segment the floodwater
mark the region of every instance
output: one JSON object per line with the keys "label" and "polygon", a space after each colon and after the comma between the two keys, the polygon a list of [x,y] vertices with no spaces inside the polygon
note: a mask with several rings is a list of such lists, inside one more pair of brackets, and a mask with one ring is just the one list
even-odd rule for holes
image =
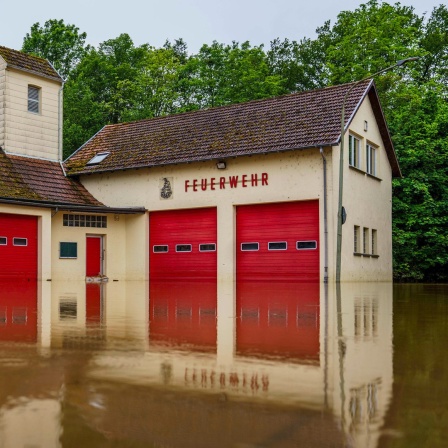
{"label": "floodwater", "polygon": [[342,284],[339,291],[332,285],[267,281],[232,285],[223,283],[183,281],[150,284],[143,282],[112,282],[105,284],[55,282],[0,282],[0,448],[33,447],[246,447],[448,447],[448,285]]}

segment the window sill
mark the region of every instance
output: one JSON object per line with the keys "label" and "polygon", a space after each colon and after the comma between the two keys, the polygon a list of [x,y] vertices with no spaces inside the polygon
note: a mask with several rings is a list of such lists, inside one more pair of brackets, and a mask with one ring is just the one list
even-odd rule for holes
{"label": "window sill", "polygon": [[382,181],[382,179],[376,176],[369,173],[366,173],[367,176],[380,182]]}
{"label": "window sill", "polygon": [[355,256],[359,256],[359,257],[364,255],[362,253],[354,252],[353,255]]}
{"label": "window sill", "polygon": [[371,257],[374,258],[379,258],[379,255],[375,254],[372,254]]}
{"label": "window sill", "polygon": [[365,171],[364,171],[361,169],[352,165],[349,165],[349,167],[350,169],[355,171],[361,174],[365,174],[364,175],[366,174]]}
{"label": "window sill", "polygon": [[371,257],[371,254],[365,253],[363,253],[362,256],[365,257]]}

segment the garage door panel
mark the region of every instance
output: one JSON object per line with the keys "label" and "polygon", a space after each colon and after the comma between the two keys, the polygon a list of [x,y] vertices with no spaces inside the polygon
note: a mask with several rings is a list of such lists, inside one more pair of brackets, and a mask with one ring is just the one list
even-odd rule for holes
{"label": "garage door panel", "polygon": [[195,209],[154,212],[150,214],[150,280],[178,278],[176,279],[201,278],[216,279],[217,262],[216,255],[217,219],[216,208],[208,208],[204,209]]}
{"label": "garage door panel", "polygon": [[33,216],[8,214],[0,214],[0,259],[2,262],[2,268],[0,271],[0,278],[37,279],[37,217]]}
{"label": "garage door panel", "polygon": [[[271,278],[279,280],[294,280],[313,281],[319,279],[319,214],[318,201],[305,201],[288,203],[264,204],[237,207],[237,279],[260,279]],[[252,247],[244,245],[247,243],[258,243],[258,250],[243,250]]]}

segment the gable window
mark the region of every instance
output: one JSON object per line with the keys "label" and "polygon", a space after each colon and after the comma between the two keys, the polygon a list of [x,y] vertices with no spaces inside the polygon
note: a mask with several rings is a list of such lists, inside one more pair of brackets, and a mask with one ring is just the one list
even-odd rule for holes
{"label": "gable window", "polygon": [[361,143],[360,139],[352,135],[349,135],[349,165],[359,169],[361,168]]}
{"label": "gable window", "polygon": [[376,166],[377,164],[376,160],[377,156],[377,149],[373,146],[367,143],[366,148],[366,172],[371,175],[376,176],[377,172]]}
{"label": "gable window", "polygon": [[40,111],[40,88],[33,86],[29,85],[28,88],[28,111],[34,113],[38,114]]}

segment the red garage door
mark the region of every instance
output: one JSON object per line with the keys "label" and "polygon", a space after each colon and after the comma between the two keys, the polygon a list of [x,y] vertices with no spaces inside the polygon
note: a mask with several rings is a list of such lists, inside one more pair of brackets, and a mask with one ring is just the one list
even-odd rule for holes
{"label": "red garage door", "polygon": [[201,278],[216,279],[217,262],[216,253],[217,221],[216,208],[209,208],[205,209],[194,209],[156,212],[150,213],[150,280],[173,279],[196,279]]}
{"label": "red garage door", "polygon": [[4,278],[37,279],[37,217],[32,216],[8,214],[0,214],[0,258],[2,266],[0,273],[0,278]]}
{"label": "red garage door", "polygon": [[319,201],[303,201],[297,202],[253,205],[247,206],[238,206],[237,211],[237,280],[274,280],[319,281]]}

